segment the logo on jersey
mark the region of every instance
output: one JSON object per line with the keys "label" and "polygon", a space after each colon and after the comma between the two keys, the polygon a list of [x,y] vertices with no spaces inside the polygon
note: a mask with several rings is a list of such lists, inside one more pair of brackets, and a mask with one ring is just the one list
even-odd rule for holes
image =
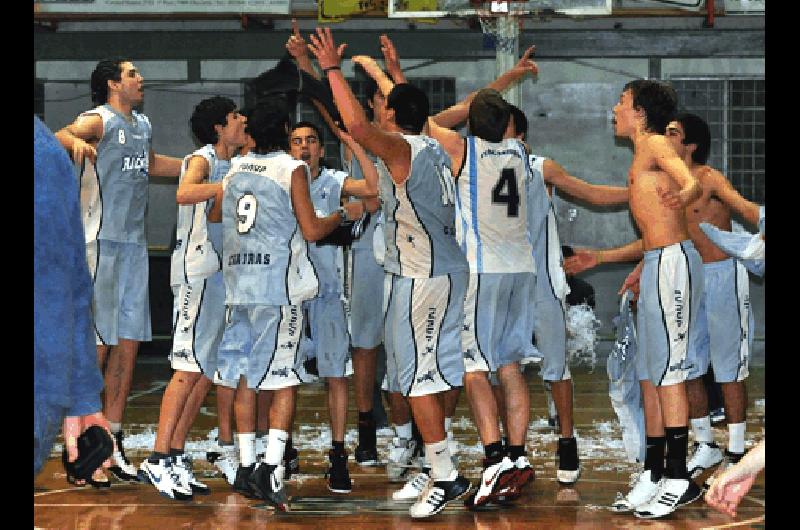
{"label": "logo on jersey", "polygon": [[299,318],[297,306],[292,306],[290,309],[290,316],[288,324],[288,332],[290,336],[295,336],[298,331],[298,322]]}
{"label": "logo on jersey", "polygon": [[289,376],[289,369],[287,368],[280,368],[282,369],[272,370],[270,375],[275,376],[284,377],[288,378]]}
{"label": "logo on jersey", "polygon": [[436,382],[435,381],[434,376],[434,372],[433,370],[429,370],[429,371],[418,378],[416,380],[417,383],[422,383],[426,381],[430,381],[432,383]]}
{"label": "logo on jersey", "polygon": [[182,350],[178,351],[174,351],[172,352],[172,356],[173,360],[178,359],[183,359],[188,361],[189,359],[189,354],[190,352],[186,350]]}
{"label": "logo on jersey", "polygon": [[270,265],[270,254],[264,253],[237,253],[229,255],[228,262],[228,266],[241,265]]}
{"label": "logo on jersey", "polygon": [[678,290],[674,290],[674,297],[676,312],[676,323],[679,328],[683,325],[683,313],[684,303],[682,291]]}
{"label": "logo on jersey", "polygon": [[126,143],[126,139],[124,130],[120,129],[118,132],[118,140],[120,144],[124,144]]}
{"label": "logo on jersey", "polygon": [[148,169],[149,161],[148,157],[143,155],[137,156],[127,156],[123,157],[123,161],[122,168],[123,171],[138,170],[145,170],[145,174]]}
{"label": "logo on jersey", "polygon": [[437,311],[435,307],[430,307],[428,310],[428,314],[426,318],[425,335],[425,339],[430,345],[434,340],[434,332],[436,315],[436,311]]}

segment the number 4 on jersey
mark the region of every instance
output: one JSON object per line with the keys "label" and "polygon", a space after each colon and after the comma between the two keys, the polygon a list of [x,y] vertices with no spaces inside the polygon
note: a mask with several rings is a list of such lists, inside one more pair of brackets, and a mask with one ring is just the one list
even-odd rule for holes
{"label": "number 4 on jersey", "polygon": [[[500,177],[492,190],[492,203],[503,203],[507,205],[507,217],[517,217],[519,214],[519,207],[520,199],[515,172],[513,168],[506,168],[502,170]],[[507,192],[503,192],[507,187]]]}

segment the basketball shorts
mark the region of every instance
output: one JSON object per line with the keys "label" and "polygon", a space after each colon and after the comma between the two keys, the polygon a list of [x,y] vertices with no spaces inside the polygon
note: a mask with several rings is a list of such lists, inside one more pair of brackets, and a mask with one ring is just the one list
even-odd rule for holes
{"label": "basketball shorts", "polygon": [[535,294],[531,308],[533,325],[533,342],[542,356],[540,375],[543,380],[552,382],[571,379],[568,363],[567,352],[566,308],[564,299],[556,298],[546,273],[536,273],[536,281]]}
{"label": "basketball shorts", "polygon": [[301,343],[301,355],[304,359],[316,357],[319,377],[346,377],[352,374],[352,361],[350,357],[349,340],[343,302],[338,296],[323,296],[304,301],[302,305],[304,313],[304,331]]}
{"label": "basketball shorts", "polygon": [[350,313],[349,325],[351,345],[355,348],[376,348],[383,340],[384,323],[383,318],[383,285],[385,273],[383,267],[376,262],[373,252],[370,248],[360,248],[351,250],[349,263],[350,267],[348,278],[350,285],[349,293]]}
{"label": "basketball shorts", "polygon": [[225,325],[225,288],[221,270],[205,279],[173,286],[174,297],[173,312],[173,342],[170,358],[172,369],[190,372],[200,372],[211,379],[217,368],[217,353]]}

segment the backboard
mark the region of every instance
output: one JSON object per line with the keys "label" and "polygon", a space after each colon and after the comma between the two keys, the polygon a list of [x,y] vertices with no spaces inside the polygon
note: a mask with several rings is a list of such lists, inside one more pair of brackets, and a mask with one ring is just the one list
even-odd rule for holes
{"label": "backboard", "polygon": [[[394,18],[437,18],[450,16],[461,17],[477,15],[484,9],[484,5],[491,3],[478,0],[389,0],[388,9],[388,16]],[[549,11],[570,16],[609,16],[612,12],[612,0],[525,0],[510,2],[510,11],[514,13],[533,13],[545,11]]]}

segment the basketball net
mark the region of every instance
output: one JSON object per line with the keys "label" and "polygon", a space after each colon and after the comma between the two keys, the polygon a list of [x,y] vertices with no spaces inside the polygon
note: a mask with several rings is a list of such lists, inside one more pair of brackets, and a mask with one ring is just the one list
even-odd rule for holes
{"label": "basketball net", "polygon": [[[521,18],[524,12],[510,9],[513,3],[505,0],[493,0],[481,3],[483,8],[478,11],[482,32],[491,38],[494,44],[496,56],[495,65],[495,78],[512,68],[519,59],[519,37]],[[515,83],[503,92],[504,97],[510,104],[520,107],[520,96],[519,83]]]}

